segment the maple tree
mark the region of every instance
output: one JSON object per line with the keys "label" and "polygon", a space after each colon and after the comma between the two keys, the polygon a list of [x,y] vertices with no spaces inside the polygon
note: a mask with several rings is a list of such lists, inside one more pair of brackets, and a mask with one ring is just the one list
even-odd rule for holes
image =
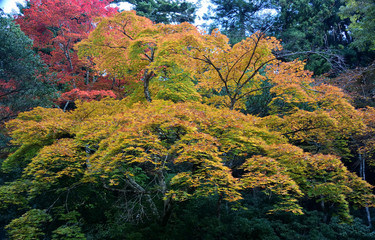
{"label": "maple tree", "polygon": [[[124,77],[135,82],[142,82],[145,99],[150,102],[152,99],[149,87],[150,83],[154,78],[160,82],[172,78],[185,78],[184,73],[178,70],[182,68],[171,61],[168,62],[160,56],[163,43],[169,39],[173,39],[176,35],[185,34],[196,29],[193,25],[186,23],[175,25],[155,24],[150,20],[144,17],[139,16],[133,11],[125,11],[108,18],[103,18],[94,31],[90,34],[89,38],[77,44],[80,58],[92,57],[99,70],[106,71],[120,77]],[[189,81],[186,81],[185,87],[189,88]]]}
{"label": "maple tree", "polygon": [[[149,63],[154,61],[154,57],[153,48],[155,44],[154,40],[150,39],[142,45],[142,41],[134,40],[139,33],[153,24],[150,20],[144,17],[136,16],[135,12],[127,12],[125,11],[110,18],[103,18],[94,31],[90,35],[88,39],[83,41],[78,45],[80,58],[93,57],[99,69],[107,71],[120,77],[132,75],[136,76],[143,73],[142,80],[144,83],[144,93],[147,100],[151,102],[151,97],[148,89],[150,80],[154,73],[146,68]],[[125,75],[128,71],[132,74]],[[150,48],[147,47],[149,44]]]}
{"label": "maple tree", "polygon": [[[184,74],[187,82],[195,81],[200,98],[191,89],[189,98],[170,96],[176,102],[182,99],[190,101],[202,101],[209,104],[244,110],[246,104],[251,104],[248,99],[253,95],[269,92],[270,98],[267,108],[272,116],[264,120],[269,126],[287,136],[292,144],[297,144],[306,150],[314,152],[334,153],[346,158],[350,156],[349,141],[352,136],[359,133],[364,125],[358,114],[346,98],[345,94],[338,88],[317,82],[312,78],[312,73],[304,69],[305,65],[304,61],[281,62],[278,58],[285,55],[275,54],[282,49],[279,41],[272,37],[267,37],[261,33],[257,33],[235,45],[231,46],[226,36],[215,30],[209,36],[188,23],[176,25],[153,24],[145,18],[136,16],[135,12],[124,12],[108,20],[104,19],[101,26],[94,31],[89,39],[78,45],[83,57],[91,53],[100,68],[119,74],[129,75],[142,74],[135,77],[143,80],[145,98],[150,102],[152,91],[158,98],[167,99],[168,91],[160,91],[160,87],[153,87],[150,94],[149,83],[159,86],[163,83],[162,90],[168,84],[184,83],[183,79],[174,77],[171,73],[177,69],[180,75]],[[133,102],[140,100],[139,91],[137,97],[133,97]],[[165,94],[164,98],[160,97],[160,93]]]}
{"label": "maple tree", "polygon": [[[311,75],[308,71],[303,70],[303,62],[297,61],[288,64],[279,62],[273,52],[281,49],[280,42],[271,37],[265,37],[264,34],[258,33],[231,47],[226,36],[216,31],[209,36],[192,25],[187,23],[176,25],[153,24],[150,20],[136,15],[133,11],[118,14],[110,18],[104,18],[97,27],[87,39],[78,44],[80,58],[92,57],[98,68],[121,76],[133,77],[135,82],[141,80],[143,84],[144,94],[147,101],[151,101],[151,95],[149,87],[151,81],[159,82],[171,80],[171,70],[176,69],[192,80],[198,81],[197,87],[206,100],[215,104],[227,106],[231,109],[242,108],[247,97],[255,92],[276,86],[273,91],[280,91],[292,87],[296,89],[308,88],[308,84],[312,82]],[[281,72],[285,75],[272,74],[272,72]],[[267,86],[261,86],[268,81]],[[289,77],[289,81],[284,80]]]}
{"label": "maple tree", "polygon": [[[120,204],[112,206],[116,208],[125,207],[127,212],[124,218],[128,221],[136,221],[141,217],[152,216],[166,225],[171,214],[173,203],[201,197],[217,196],[219,201],[238,202],[243,198],[243,194],[250,189],[260,189],[269,194],[274,192],[280,199],[271,211],[289,211],[302,214],[301,197],[325,203],[325,208],[333,208],[343,220],[350,221],[349,203],[359,206],[372,206],[374,197],[371,192],[371,186],[367,183],[348,171],[337,157],[330,155],[304,153],[300,148],[288,144],[287,139],[277,132],[271,132],[261,125],[261,119],[227,109],[217,109],[210,106],[194,103],[175,103],[158,100],[146,105],[136,104],[128,108],[125,100],[114,100],[106,99],[101,101],[79,102],[76,109],[70,112],[64,112],[59,109],[49,109],[39,108],[20,114],[18,118],[9,122],[7,126],[13,139],[13,144],[21,146],[2,164],[2,170],[9,172],[23,170],[21,178],[0,187],[0,199],[2,208],[16,206],[27,209],[32,202],[35,214],[45,213],[41,226],[48,219],[75,213],[75,220],[85,217],[81,207],[82,201],[89,201],[93,204],[100,200],[90,197],[95,191],[105,192],[106,196],[102,195],[106,200],[115,197]],[[18,219],[14,219],[8,227],[15,235],[20,225],[16,222],[23,222],[23,218],[31,212]],[[53,222],[54,230],[63,227],[73,227],[67,222]],[[41,234],[43,227],[39,227],[36,233]],[[46,200],[45,191],[50,194]],[[81,195],[81,190],[87,193]]]}
{"label": "maple tree", "polygon": [[[76,10],[68,8],[79,2],[39,1],[38,8],[25,9],[24,21],[29,17],[42,14],[35,9],[43,9],[54,3],[64,6],[60,11],[66,15],[58,28],[43,22],[36,35],[34,44],[44,53],[43,58],[74,87],[71,91],[63,93],[61,99],[68,102],[75,101],[76,109],[48,109],[39,107],[23,113],[6,125],[12,140],[12,153],[2,162],[1,171],[9,181],[0,185],[0,211],[13,210],[6,227],[10,237],[16,239],[26,238],[83,239],[89,231],[103,239],[112,238],[111,233],[99,230],[101,226],[123,222],[138,224],[144,221],[155,221],[166,227],[176,208],[199,201],[207,201],[216,206],[216,214],[219,222],[225,206],[227,215],[230,208],[245,211],[246,202],[261,196],[272,200],[273,207],[267,205],[267,213],[287,212],[297,214],[306,213],[312,207],[323,212],[325,223],[334,214],[344,222],[351,222],[350,207],[373,207],[375,200],[371,185],[365,181],[363,168],[359,177],[346,168],[340,158],[346,161],[354,151],[367,158],[374,154],[374,109],[355,110],[342,89],[314,80],[302,61],[283,62],[279,60],[281,47],[280,41],[259,32],[234,45],[230,45],[227,37],[216,30],[207,34],[188,23],[175,25],[157,24],[130,11],[114,14],[100,12],[97,16],[111,15],[94,21],[79,9],[76,16],[68,15]],[[267,111],[262,118],[241,113],[257,94],[268,94]],[[127,80],[123,89],[129,97],[118,101],[103,80],[108,77],[108,81]],[[101,73],[89,85],[88,75],[84,75],[88,68],[91,77],[94,72]],[[83,22],[84,31],[75,28],[74,21]],[[97,24],[92,32],[88,35],[93,23]],[[358,145],[353,152],[353,140]],[[121,232],[115,236],[125,237]]]}
{"label": "maple tree", "polygon": [[16,21],[21,27],[22,31],[33,40],[33,47],[37,49],[43,61],[48,65],[50,77],[56,79],[57,84],[69,86],[61,89],[64,92],[77,88],[81,91],[88,91],[82,94],[90,94],[90,90],[113,90],[118,93],[118,89],[122,84],[121,80],[110,76],[105,76],[94,69],[93,64],[90,59],[78,60],[77,53],[73,48],[74,44],[86,38],[90,32],[94,29],[96,23],[95,18],[103,16],[109,16],[115,13],[117,9],[107,6],[110,1],[92,0],[74,0],[70,1],[56,0],[29,0],[26,8],[22,10],[23,14],[16,17]]}
{"label": "maple tree", "polygon": [[317,151],[334,152],[339,155],[341,154],[334,150],[333,144],[340,144],[340,140],[348,139],[352,136],[360,132],[365,125],[355,108],[351,105],[343,92],[338,88],[331,86],[322,84],[313,88],[317,91],[311,101],[301,102],[291,107],[288,103],[276,98],[276,100],[270,108],[278,114],[273,114],[264,118],[265,124],[270,127],[282,133],[290,139],[295,144],[298,142],[303,143],[313,151]]}
{"label": "maple tree", "polygon": [[213,31],[210,35],[205,35],[197,30],[185,35],[176,36],[169,41],[164,42],[163,57],[171,61],[178,62],[183,69],[193,75],[198,81],[197,87],[204,97],[206,102],[218,106],[224,106],[233,109],[243,109],[246,102],[249,96],[263,91],[268,89],[279,97],[283,95],[288,97],[287,101],[301,102],[311,100],[310,96],[314,90],[310,86],[313,81],[311,72],[304,70],[304,62],[296,60],[287,63],[277,60],[281,56],[274,53],[282,49],[280,42],[273,37],[267,37],[262,33],[256,33],[242,41],[232,46],[229,45],[228,38],[224,35],[217,31]]}

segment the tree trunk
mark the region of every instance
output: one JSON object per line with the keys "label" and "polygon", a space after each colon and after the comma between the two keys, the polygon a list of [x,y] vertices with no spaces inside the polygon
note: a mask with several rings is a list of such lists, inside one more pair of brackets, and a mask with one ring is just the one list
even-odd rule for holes
{"label": "tree trunk", "polygon": [[321,200],[321,206],[323,214],[323,221],[324,223],[328,223],[328,212],[326,212],[325,201],[324,203],[323,196],[320,196]]}
{"label": "tree trunk", "polygon": [[156,206],[149,193],[146,193],[145,189],[136,182],[132,177],[128,176],[127,177],[127,184],[137,191],[139,193],[137,194],[142,194],[146,199],[146,200],[149,204],[151,210],[154,216],[159,217],[159,214]]}
{"label": "tree trunk", "polygon": [[[173,205],[173,200],[170,196],[163,201],[163,213],[161,219],[161,224],[162,226],[166,226],[170,217],[172,213]],[[157,172],[158,180],[161,192],[161,193],[164,197],[167,191],[167,185],[165,180],[165,176],[163,170],[160,170]],[[163,168],[168,158],[168,154],[165,158],[163,165]]]}
{"label": "tree trunk", "polygon": [[218,220],[220,221],[221,217],[221,206],[223,198],[223,195],[221,194],[219,194],[219,197],[217,203],[217,207],[216,212]]}
{"label": "tree trunk", "polygon": [[[366,180],[365,167],[365,158],[360,152],[358,155],[360,163],[360,178],[361,176],[363,180]],[[369,207],[367,206],[365,207],[367,219],[369,227],[372,227],[370,211],[369,212]]]}
{"label": "tree trunk", "polygon": [[231,101],[229,107],[230,110],[233,110],[236,103],[236,99],[232,98],[231,97]]}
{"label": "tree trunk", "polygon": [[143,78],[142,78],[144,86],[144,93],[145,97],[148,102],[152,102],[152,101],[149,90],[149,83],[152,78],[153,73],[154,74],[151,70],[151,72],[148,72],[148,70],[145,70]]}
{"label": "tree trunk", "polygon": [[161,219],[161,224],[162,226],[166,226],[170,217],[172,213],[173,207],[173,201],[170,196],[165,201],[164,199],[164,204],[163,215]]}
{"label": "tree trunk", "polygon": [[86,68],[85,83],[87,85],[89,85],[90,81],[89,80],[90,73],[89,75],[89,68]]}

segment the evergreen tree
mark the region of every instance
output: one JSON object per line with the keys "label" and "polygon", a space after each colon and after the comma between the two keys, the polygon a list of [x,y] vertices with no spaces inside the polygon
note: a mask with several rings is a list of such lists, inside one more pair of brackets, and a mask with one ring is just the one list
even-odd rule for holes
{"label": "evergreen tree", "polygon": [[346,6],[341,6],[340,11],[342,18],[350,18],[351,22],[349,26],[350,31],[352,32],[355,38],[354,45],[361,50],[370,49],[375,51],[375,41],[374,37],[375,31],[375,2],[368,0],[357,0],[351,1],[345,0]]}
{"label": "evergreen tree", "polygon": [[140,0],[142,1],[134,0],[114,0],[113,3],[126,2],[134,5],[135,6],[134,10],[136,11],[138,15],[146,17],[156,23],[164,23],[166,24],[171,23],[194,22],[196,15],[195,16],[196,8],[194,4],[185,0]]}
{"label": "evergreen tree", "polygon": [[38,55],[32,50],[32,41],[20,30],[19,26],[15,24],[11,18],[0,12],[0,123],[13,118],[18,112],[28,110],[36,106],[47,106],[51,104],[50,98],[53,98],[53,89],[51,85],[47,85],[48,79],[40,79],[44,76],[42,74],[45,69]]}
{"label": "evergreen tree", "polygon": [[264,31],[272,25],[273,19],[272,14],[275,11],[270,11],[274,7],[271,0],[262,1],[256,0],[211,0],[212,6],[209,13],[206,18],[214,21],[210,28],[218,28],[229,37],[232,43],[236,43],[249,36],[253,33],[259,30]]}
{"label": "evergreen tree", "polygon": [[273,30],[276,36],[283,41],[285,49],[292,52],[305,52],[302,54],[293,56],[293,58],[307,59],[307,68],[313,71],[317,75],[330,71],[332,68],[337,72],[344,70],[344,54],[341,50],[352,41],[351,37],[345,27],[348,23],[348,19],[340,19],[338,14],[339,9],[342,4],[340,0],[304,0],[292,1],[278,0],[277,4],[280,10],[278,16],[278,22]]}

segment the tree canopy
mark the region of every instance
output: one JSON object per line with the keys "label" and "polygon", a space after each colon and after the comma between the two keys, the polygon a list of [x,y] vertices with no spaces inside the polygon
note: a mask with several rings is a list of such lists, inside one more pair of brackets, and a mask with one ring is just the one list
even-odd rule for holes
{"label": "tree canopy", "polygon": [[[116,91],[117,79],[105,77],[101,73],[97,72],[89,59],[79,60],[76,52],[73,48],[74,44],[86,38],[93,29],[96,23],[94,18],[105,16],[110,16],[116,12],[116,8],[107,7],[110,1],[92,0],[88,1],[78,0],[71,1],[53,0],[29,0],[27,6],[22,10],[23,14],[16,17],[16,21],[21,27],[25,34],[33,40],[33,47],[37,49],[43,60],[49,68],[48,74],[59,83],[61,93],[62,92],[74,91],[70,93],[62,96],[64,100],[69,100],[74,94],[81,93],[82,97],[89,96],[89,98],[95,98],[101,95],[113,96],[114,92],[107,92],[110,90]],[[101,91],[100,93],[92,92],[92,90]]]}
{"label": "tree canopy", "polygon": [[[371,107],[356,109],[346,91],[354,86],[348,73],[344,81],[319,78],[307,69],[308,61],[296,59],[289,62],[288,42],[283,46],[282,41],[259,31],[245,30],[246,26],[254,28],[252,11],[260,11],[281,4],[277,12],[280,22],[297,21],[305,24],[290,23],[281,34],[298,33],[310,34],[309,29],[322,29],[322,23],[308,24],[308,19],[335,22],[338,6],[336,1],[307,1],[307,9],[302,9],[303,1],[292,3],[282,2],[233,1],[229,9],[245,9],[241,24],[234,26],[231,21],[223,21],[224,30],[234,34],[233,29],[244,29],[242,40],[236,41],[215,29],[208,33],[187,22],[180,23],[169,15],[155,15],[156,20],[137,15],[135,11],[116,12],[106,1],[80,0],[64,2],[57,0],[31,1],[17,20],[34,41],[34,45],[8,18],[2,30],[13,38],[4,40],[5,49],[13,49],[0,73],[5,98],[17,94],[16,87],[54,79],[62,93],[60,101],[67,101],[64,107],[48,108],[30,106],[4,125],[11,141],[0,168],[0,238],[5,237],[3,228],[11,239],[231,239],[247,239],[251,236],[258,239],[328,238],[371,239],[371,209],[375,203],[374,187],[366,181],[375,151],[375,110]],[[320,35],[300,38],[321,48],[320,38],[338,35],[330,28]],[[153,14],[159,1],[138,1],[137,7],[148,7],[142,15]],[[35,52],[42,54],[41,59],[50,67],[43,79],[41,63]],[[368,228],[354,216],[365,216],[360,211],[366,212]],[[179,1],[160,1],[168,5],[179,6]],[[221,10],[226,17],[235,16],[228,10]],[[31,99],[41,101],[38,95],[30,95]],[[18,70],[32,70],[23,76]],[[67,107],[70,101],[75,106]]]}
{"label": "tree canopy", "polygon": [[[206,17],[213,21],[212,27],[218,28],[231,39],[231,43],[236,43],[258,31],[263,31],[270,27],[274,19],[272,11],[275,7],[273,1],[235,0],[210,0],[212,6],[209,13]],[[270,10],[272,12],[266,12]]]}
{"label": "tree canopy", "polygon": [[[243,198],[243,194],[252,189],[259,188],[269,194],[276,194],[280,200],[270,211],[289,211],[302,214],[303,211],[299,204],[300,199],[310,199],[335,205],[337,213],[344,221],[349,219],[349,204],[363,206],[372,205],[373,197],[370,185],[346,169],[338,158],[332,155],[312,154],[303,152],[300,148],[288,144],[285,137],[262,126],[260,119],[234,111],[216,108],[196,103],[185,103],[175,104],[163,101],[156,101],[147,105],[135,105],[129,108],[123,102],[114,100],[104,100],[100,102],[79,103],[76,110],[65,113],[61,110],[37,108],[30,112],[20,114],[17,120],[10,121],[7,125],[13,139],[13,144],[21,146],[3,164],[3,170],[16,172],[19,167],[24,167],[21,178],[1,187],[1,205],[3,209],[17,204],[19,208],[27,209],[33,204],[33,210],[26,212],[32,216],[43,213],[48,221],[52,232],[57,233],[58,229],[70,227],[71,218],[62,221],[51,220],[75,212],[76,218],[84,219],[89,217],[80,203],[88,201],[96,208],[103,199],[92,199],[97,192],[107,200],[113,198],[114,208],[129,207],[134,209],[124,217],[130,221],[134,221],[138,218],[152,216],[159,218],[162,224],[166,224],[172,210],[173,202],[185,201],[194,198],[218,195],[220,201],[237,202]],[[23,216],[12,221],[8,226],[12,234],[20,234],[19,230],[30,226],[22,220]],[[45,227],[37,227],[35,231],[46,231]],[[24,149],[35,149],[32,155]],[[9,196],[17,196],[14,200]]]}
{"label": "tree canopy", "polygon": [[156,23],[173,24],[188,22],[193,23],[196,17],[195,13],[197,9],[194,4],[185,0],[140,0],[116,0],[112,3],[127,2],[135,6],[133,10],[137,12],[139,16],[143,16],[148,18]]}
{"label": "tree canopy", "polygon": [[[16,117],[19,112],[26,111],[37,106],[48,106],[52,105],[52,100],[57,97],[55,88],[53,90],[53,81],[44,75],[46,69],[39,57],[32,49],[32,41],[20,30],[19,26],[14,23],[11,18],[0,12],[0,98],[1,102],[0,107],[0,124],[3,125],[5,121]],[[1,147],[4,147],[5,142],[1,133]]]}
{"label": "tree canopy", "polygon": [[350,18],[351,22],[349,26],[350,31],[352,31],[355,38],[354,45],[360,49],[363,50],[370,48],[370,49],[374,50],[374,41],[372,37],[375,30],[375,17],[374,19],[375,11],[375,6],[374,2],[365,0],[355,1],[345,1],[346,5],[341,7],[340,12],[342,17]]}

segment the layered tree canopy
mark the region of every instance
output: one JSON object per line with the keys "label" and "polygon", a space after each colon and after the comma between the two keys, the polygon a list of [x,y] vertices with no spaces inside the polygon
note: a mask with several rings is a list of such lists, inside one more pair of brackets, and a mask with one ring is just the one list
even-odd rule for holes
{"label": "layered tree canopy", "polygon": [[[260,32],[254,33],[235,44],[231,44],[228,37],[214,29],[209,35],[189,23],[171,24],[157,23],[132,11],[116,13],[101,1],[94,2],[103,7],[95,12],[91,0],[86,5],[77,0],[70,2],[52,1],[61,7],[57,19],[50,19],[49,1],[30,1],[32,5],[18,21],[25,26],[30,25],[30,33],[35,38],[34,45],[43,54],[43,58],[60,78],[60,84],[69,83],[71,88],[62,95],[75,102],[75,109],[37,107],[30,111],[24,112],[6,124],[12,147],[9,156],[1,162],[0,211],[4,216],[3,224],[11,239],[149,239],[167,236],[173,238],[165,226],[183,221],[187,211],[195,212],[196,205],[209,203],[210,207],[203,214],[213,210],[217,225],[226,222],[222,218],[231,216],[247,226],[255,211],[248,208],[262,205],[254,201],[264,201],[262,214],[316,215],[312,211],[321,211],[323,222],[337,221],[343,223],[353,223],[352,209],[374,207],[375,201],[372,186],[364,180],[366,172],[361,161],[360,177],[346,168],[356,153],[361,159],[374,153],[375,112],[373,108],[355,109],[342,89],[313,78],[313,73],[305,69],[306,62],[297,59],[289,62],[281,61],[289,56],[282,52],[281,42]],[[115,100],[115,94],[95,87],[98,79],[122,79],[117,92],[121,89],[124,98]],[[159,237],[132,232],[131,227],[146,226],[148,233],[163,232]],[[106,95],[114,97],[92,101]]]}
{"label": "layered tree canopy", "polygon": [[88,1],[81,0],[67,1],[45,0],[41,1],[37,0],[29,0],[26,8],[23,9],[23,15],[17,16],[16,21],[24,32],[33,40],[33,47],[37,49],[42,59],[49,66],[48,75],[52,78],[59,84],[59,89],[62,93],[62,100],[86,99],[84,98],[94,99],[103,96],[115,96],[119,87],[118,82],[121,80],[108,76],[103,76],[103,73],[96,71],[90,59],[85,59],[79,60],[76,53],[73,48],[74,44],[86,38],[96,25],[95,19],[98,17],[110,16],[116,12],[116,8],[107,7],[109,1],[92,0]]}
{"label": "layered tree canopy", "polygon": [[[132,207],[124,217],[129,221],[134,221],[138,218],[153,216],[165,224],[168,220],[173,202],[214,195],[218,195],[220,199],[233,203],[239,202],[247,191],[258,188],[269,194],[276,194],[280,200],[270,211],[290,211],[296,213],[304,213],[298,201],[309,199],[335,205],[337,213],[344,221],[349,219],[349,203],[361,206],[371,206],[373,201],[370,185],[346,169],[338,158],[332,155],[312,154],[303,152],[300,148],[290,145],[285,137],[264,127],[261,119],[234,111],[216,108],[196,103],[185,103],[175,104],[171,102],[157,101],[147,105],[138,105],[128,108],[124,101],[107,100],[99,102],[79,103],[76,110],[66,113],[61,110],[37,108],[30,112],[22,114],[7,125],[11,132],[13,143],[20,146],[3,164],[3,170],[12,172],[24,167],[22,175],[18,180],[1,187],[2,209],[15,205],[26,210],[32,206],[33,210],[26,213],[32,217],[44,210],[50,231],[58,235],[58,229],[72,227],[69,223],[72,219],[55,221],[56,217],[75,212],[77,218],[88,218],[83,202],[90,202],[94,209],[99,207],[99,201],[116,201],[112,208]],[[20,230],[31,227],[20,219],[15,219],[8,226],[13,237],[20,236]],[[43,233],[48,225],[43,225],[32,230]]]}

